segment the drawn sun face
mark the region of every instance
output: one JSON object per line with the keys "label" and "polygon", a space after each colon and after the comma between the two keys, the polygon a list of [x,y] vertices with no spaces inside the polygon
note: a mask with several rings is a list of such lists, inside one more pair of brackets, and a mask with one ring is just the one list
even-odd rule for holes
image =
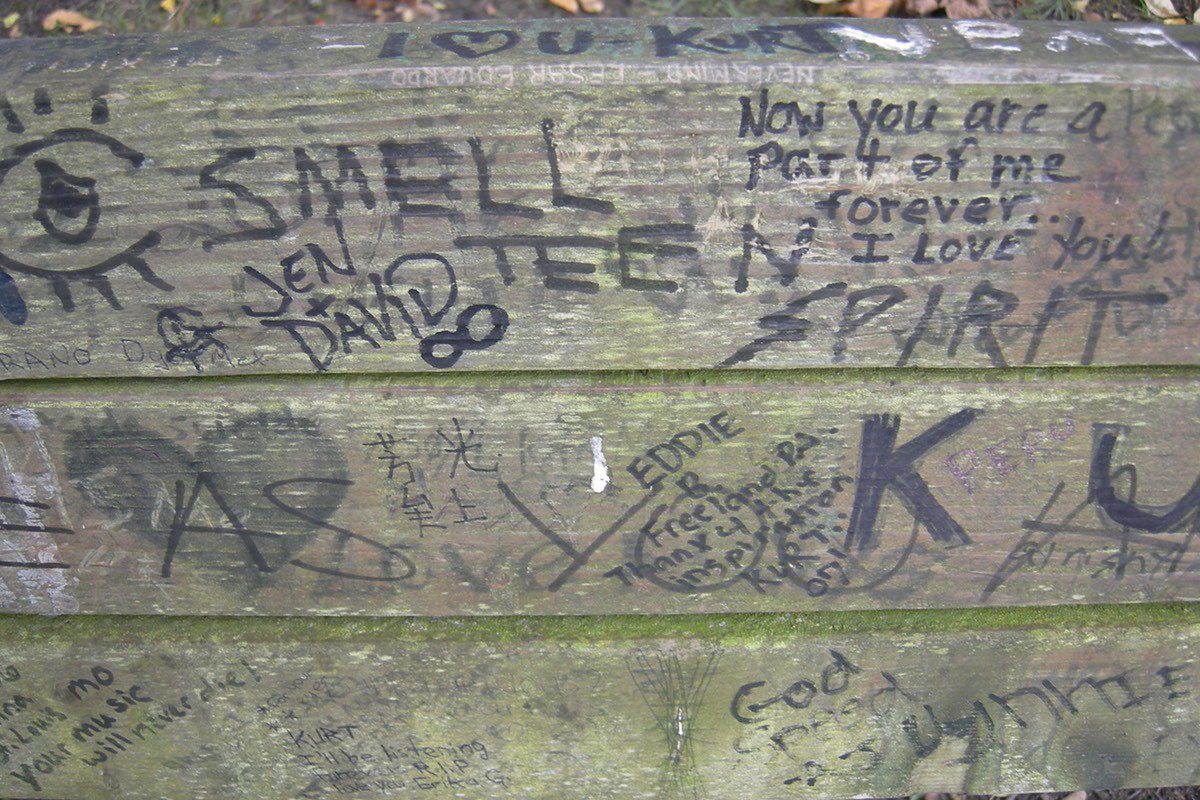
{"label": "drawn sun face", "polygon": [[[38,138],[12,145],[0,154],[0,312],[11,324],[22,325],[28,310],[12,273],[34,276],[47,281],[66,312],[75,309],[71,283],[82,283],[99,293],[114,309],[122,308],[106,274],[120,266],[129,266],[146,282],[167,292],[174,288],[156,275],[142,256],[160,242],[160,233],[130,224],[129,210],[118,201],[105,201],[111,189],[114,197],[136,197],[128,183],[144,165],[145,155],[92,127],[63,127]],[[27,128],[6,98],[0,98],[0,119],[9,133],[23,135]],[[108,123],[108,104],[98,90],[93,96],[91,120],[94,127]],[[35,93],[33,107],[35,115],[53,114],[50,97],[41,89]]]}

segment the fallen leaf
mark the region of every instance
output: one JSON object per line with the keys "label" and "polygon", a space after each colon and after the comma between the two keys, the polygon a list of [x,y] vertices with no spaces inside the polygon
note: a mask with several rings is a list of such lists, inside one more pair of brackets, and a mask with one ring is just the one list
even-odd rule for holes
{"label": "fallen leaf", "polygon": [[176,10],[176,0],[161,0],[160,7],[169,14],[174,14]]}
{"label": "fallen leaf", "polygon": [[603,12],[604,8],[604,4],[603,0],[578,0],[579,5],[584,12],[591,14],[597,14]]}
{"label": "fallen leaf", "polygon": [[1171,0],[1145,0],[1146,7],[1155,15],[1161,18],[1166,19],[1174,18],[1180,16]]}
{"label": "fallen leaf", "polygon": [[11,28],[19,21],[20,15],[18,12],[13,12],[3,18],[3,24],[6,29]]}
{"label": "fallen leaf", "polygon": [[851,0],[845,7],[846,12],[852,16],[856,17],[877,19],[885,17],[891,10],[895,0]]}
{"label": "fallen leaf", "polygon": [[976,19],[992,17],[989,0],[945,0],[944,6],[948,19]]}
{"label": "fallen leaf", "polygon": [[44,30],[50,31],[60,27],[68,32],[76,29],[81,32],[89,32],[99,27],[101,23],[78,12],[62,9],[58,9],[47,15],[42,22]]}
{"label": "fallen leaf", "polygon": [[911,15],[920,16],[927,16],[937,10],[940,6],[940,0],[905,0],[904,5],[904,10]]}
{"label": "fallen leaf", "polygon": [[551,4],[572,14],[577,14],[580,10],[577,0],[548,0]]}

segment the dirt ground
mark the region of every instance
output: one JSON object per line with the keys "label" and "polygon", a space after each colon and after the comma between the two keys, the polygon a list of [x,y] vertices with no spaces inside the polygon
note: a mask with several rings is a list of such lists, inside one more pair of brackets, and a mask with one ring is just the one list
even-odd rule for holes
{"label": "dirt ground", "polygon": [[[0,0],[0,19],[5,23],[0,35],[66,35],[62,30],[44,31],[42,23],[51,12],[60,9],[77,12],[101,24],[95,34],[181,30],[217,27],[360,23],[388,21],[493,19],[572,16],[547,0],[173,0]],[[809,16],[833,13],[855,13],[852,2],[816,3],[805,0],[602,0],[603,10],[597,16],[710,16],[731,17],[766,16]],[[964,9],[978,9],[983,16],[1009,18],[1129,21],[1157,20],[1142,0],[962,0],[951,15],[962,15]],[[944,0],[894,0],[889,16],[914,16],[921,3],[946,5]],[[1200,0],[1172,0],[1181,20],[1191,21]],[[940,7],[928,16],[945,17],[947,9]]]}
{"label": "dirt ground", "polygon": [[1024,794],[1014,795],[978,795],[932,794],[917,795],[907,798],[894,798],[890,800],[1200,800],[1200,787],[1177,787],[1171,788],[1132,790],[1108,790],[1088,792]]}
{"label": "dirt ground", "polygon": [[1171,788],[1118,791],[1107,791],[1063,793],[1027,794],[1005,796],[932,794],[917,796],[908,800],[1196,800],[1200,799],[1200,787]]}

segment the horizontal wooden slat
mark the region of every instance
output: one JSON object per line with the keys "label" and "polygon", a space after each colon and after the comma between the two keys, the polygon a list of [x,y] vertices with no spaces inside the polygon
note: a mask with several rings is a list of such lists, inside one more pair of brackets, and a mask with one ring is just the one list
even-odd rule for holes
{"label": "horizontal wooden slat", "polygon": [[863,381],[814,376],[698,385],[692,376],[665,382],[494,377],[487,387],[473,381],[353,379],[27,384],[6,397],[0,428],[1,606],[5,611],[49,613],[404,614],[653,613],[1121,602],[1197,598],[1197,384],[1191,377],[1134,373],[1085,378],[1053,371],[979,382],[978,375],[896,372]]}
{"label": "horizontal wooden slat", "polygon": [[186,36],[0,43],[4,127],[0,135],[0,377],[342,371],[845,366],[1195,363],[1199,322],[1195,304],[1197,111],[1200,40],[1191,30],[986,22],[685,21],[605,22],[540,22],[205,33]]}
{"label": "horizontal wooden slat", "polygon": [[0,651],[0,788],[6,795],[70,800],[252,797],[273,800],[302,797],[637,798],[725,798],[731,788],[752,797],[896,796],[934,790],[991,792],[1192,783],[1196,775],[1197,663],[1200,630],[1186,613],[1172,626],[1134,617],[1121,626],[1088,625],[1075,613],[1029,629],[961,630],[898,630],[816,632],[789,619],[729,619],[725,627],[649,632],[635,620],[616,639],[588,625],[535,625],[498,635],[496,625],[333,623],[218,620],[194,627],[182,621],[107,619],[47,627],[7,619]]}

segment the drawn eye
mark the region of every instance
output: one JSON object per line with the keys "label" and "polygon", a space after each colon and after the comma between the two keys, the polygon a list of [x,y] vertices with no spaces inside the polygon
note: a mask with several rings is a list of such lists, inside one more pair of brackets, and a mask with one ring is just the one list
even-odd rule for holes
{"label": "drawn eye", "polygon": [[[99,201],[94,179],[70,174],[51,159],[39,159],[33,163],[40,176],[40,189],[36,211],[33,215],[48,234],[59,241],[71,244],[81,244],[91,239],[97,227],[99,216]],[[83,224],[73,231],[68,227],[60,227],[62,222],[78,221]]]}
{"label": "drawn eye", "polygon": [[[130,185],[145,162],[145,155],[92,127],[69,127],[56,129],[44,137],[13,145],[0,155],[0,313],[13,324],[22,325],[28,313],[12,273],[30,275],[47,281],[66,312],[76,308],[71,285],[79,282],[99,293],[113,309],[121,307],[106,273],[125,265],[132,268],[144,281],[167,292],[174,288],[154,273],[142,256],[161,242],[159,232],[128,224],[130,209],[112,198],[140,196]],[[0,112],[10,133],[25,133],[25,126],[6,99],[0,98]],[[90,122],[98,126],[108,122],[107,102],[96,94]],[[53,114],[50,97],[41,90],[34,97],[34,114]]]}

